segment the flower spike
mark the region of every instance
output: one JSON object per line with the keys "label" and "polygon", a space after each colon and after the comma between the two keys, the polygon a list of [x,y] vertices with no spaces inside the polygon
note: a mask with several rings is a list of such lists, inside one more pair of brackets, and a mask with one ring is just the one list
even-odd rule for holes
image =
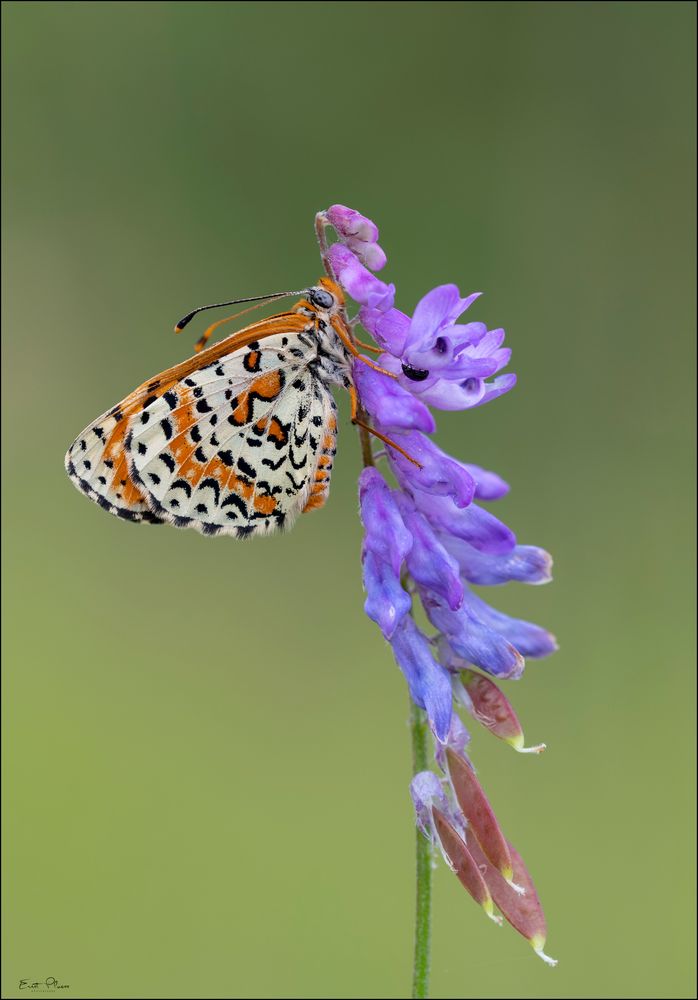
{"label": "flower spike", "polygon": [[[315,218],[324,266],[359,308],[353,319],[334,318],[333,329],[353,357],[352,418],[365,435],[362,447],[368,466],[360,477],[360,509],[365,531],[362,556],[366,614],[379,626],[406,681],[413,704],[412,731],[418,768],[410,787],[421,844],[434,843],[467,892],[493,921],[502,923],[495,906],[547,964],[555,964],[544,951],[547,929],[535,887],[518,853],[507,840],[470,761],[470,734],[457,710],[464,709],[478,725],[523,754],[539,755],[546,745],[525,746],[522,725],[498,681],[521,678],[526,658],[547,656],[558,647],[548,630],[498,611],[471,588],[517,581],[535,585],[550,582],[552,561],[545,549],[518,543],[514,532],[482,505],[505,497],[510,487],[495,471],[444,453],[429,436],[437,429],[432,409],[463,411],[490,403],[516,385],[516,374],[502,372],[512,356],[501,327],[490,329],[474,314],[481,293],[463,294],[453,282],[439,285],[423,295],[411,316],[397,308],[395,286],[375,276],[387,264],[376,224],[363,213],[336,203]],[[427,733],[433,737],[433,764],[443,777],[427,769]],[[378,455],[372,455],[367,433],[378,437],[387,447]],[[357,335],[359,323],[375,341],[376,348]],[[428,630],[416,623],[419,605]],[[380,471],[371,464],[379,457],[386,460]],[[358,352],[378,355],[375,363]],[[334,243],[325,234],[332,227]]]}

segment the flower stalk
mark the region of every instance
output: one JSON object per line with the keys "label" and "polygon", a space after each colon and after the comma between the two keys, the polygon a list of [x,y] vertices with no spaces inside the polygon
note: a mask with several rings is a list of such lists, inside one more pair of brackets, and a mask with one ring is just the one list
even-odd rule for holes
{"label": "flower stalk", "polygon": [[[417,828],[416,833],[416,904],[412,996],[416,1000],[428,997],[431,954],[431,917],[433,870],[433,851],[431,842]],[[412,763],[413,777],[429,768],[428,753],[429,729],[425,712],[411,700],[410,724],[412,745]]]}

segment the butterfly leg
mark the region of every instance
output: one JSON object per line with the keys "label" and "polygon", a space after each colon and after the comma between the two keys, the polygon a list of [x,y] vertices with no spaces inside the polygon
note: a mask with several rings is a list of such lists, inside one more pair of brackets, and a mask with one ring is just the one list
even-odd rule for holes
{"label": "butterfly leg", "polygon": [[[331,321],[333,328],[346,348],[352,356],[360,360],[369,367],[376,371],[393,379],[397,379],[397,375],[377,365],[371,360],[361,356],[345,325],[339,316],[335,315]],[[361,345],[370,350],[376,350],[366,345]]]}
{"label": "butterfly leg", "polygon": [[373,345],[368,344],[362,341],[355,337],[355,342],[357,346],[361,349],[377,354],[383,353],[382,349],[377,347]]}
{"label": "butterfly leg", "polygon": [[362,428],[368,433],[380,440],[391,448],[397,451],[412,463],[421,469],[421,464],[395,442],[363,421],[359,416],[359,404],[358,395],[355,387],[351,385],[347,387],[350,395],[351,411],[351,420],[353,424]]}

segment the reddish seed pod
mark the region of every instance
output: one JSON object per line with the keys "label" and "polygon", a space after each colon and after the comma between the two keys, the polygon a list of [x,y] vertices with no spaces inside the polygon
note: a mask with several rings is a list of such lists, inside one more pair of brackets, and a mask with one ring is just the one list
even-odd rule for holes
{"label": "reddish seed pod", "polygon": [[482,906],[488,917],[498,923],[502,921],[494,913],[492,896],[479,867],[473,858],[464,841],[445,816],[438,808],[432,806],[432,814],[435,828],[444,852],[461,883],[475,901]]}
{"label": "reddish seed pod", "polygon": [[466,760],[448,747],[446,753],[450,778],[458,803],[485,855],[507,881],[513,880],[513,866],[507,843],[493,810],[473,770]]}
{"label": "reddish seed pod", "polygon": [[529,747],[524,747],[524,734],[517,716],[509,700],[495,683],[483,675],[469,669],[464,669],[459,675],[473,707],[467,706],[473,716],[495,736],[507,742],[519,752],[539,753],[545,748],[545,744]]}
{"label": "reddish seed pod", "polygon": [[533,881],[520,856],[510,843],[508,846],[513,865],[515,881],[526,890],[523,895],[515,891],[489,861],[475,837],[468,837],[467,849],[479,868],[495,902],[508,922],[524,937],[528,940],[538,955],[549,965],[557,965],[556,960],[552,959],[543,952],[547,934],[547,928],[544,914]]}

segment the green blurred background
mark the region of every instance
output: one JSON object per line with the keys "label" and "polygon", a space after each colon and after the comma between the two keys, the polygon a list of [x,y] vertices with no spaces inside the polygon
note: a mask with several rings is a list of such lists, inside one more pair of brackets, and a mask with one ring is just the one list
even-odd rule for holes
{"label": "green blurred background", "polygon": [[474,733],[473,756],[505,829],[530,864],[546,908],[557,971],[546,969],[514,931],[493,928],[442,865],[436,874],[433,997],[693,997],[693,790],[692,533],[695,7],[687,3],[4,3],[5,199],[5,491],[6,809],[5,996],[17,996],[19,979],[55,976],[77,997],[406,997],[412,941],[414,843],[405,685],[376,629],[362,614],[356,486],[359,448],[345,415],[331,501],[285,536],[246,544],[119,522],[82,498],[63,475],[63,451],[85,424],[148,376],[187,356],[200,329],[173,337],[172,322],[198,303],[304,285],[320,273],[311,222],[316,210],[340,200],[378,220],[403,309],[444,280],[485,292],[472,317],[506,327],[520,385],[493,407],[440,417],[439,443],[460,457],[498,470],[514,487],[498,509],[524,542],[544,545],[556,558],[556,582],[547,588],[508,587],[494,595],[500,607],[548,625],[562,650],[509,688],[531,742],[549,742],[542,759],[519,757],[484,731]]}

